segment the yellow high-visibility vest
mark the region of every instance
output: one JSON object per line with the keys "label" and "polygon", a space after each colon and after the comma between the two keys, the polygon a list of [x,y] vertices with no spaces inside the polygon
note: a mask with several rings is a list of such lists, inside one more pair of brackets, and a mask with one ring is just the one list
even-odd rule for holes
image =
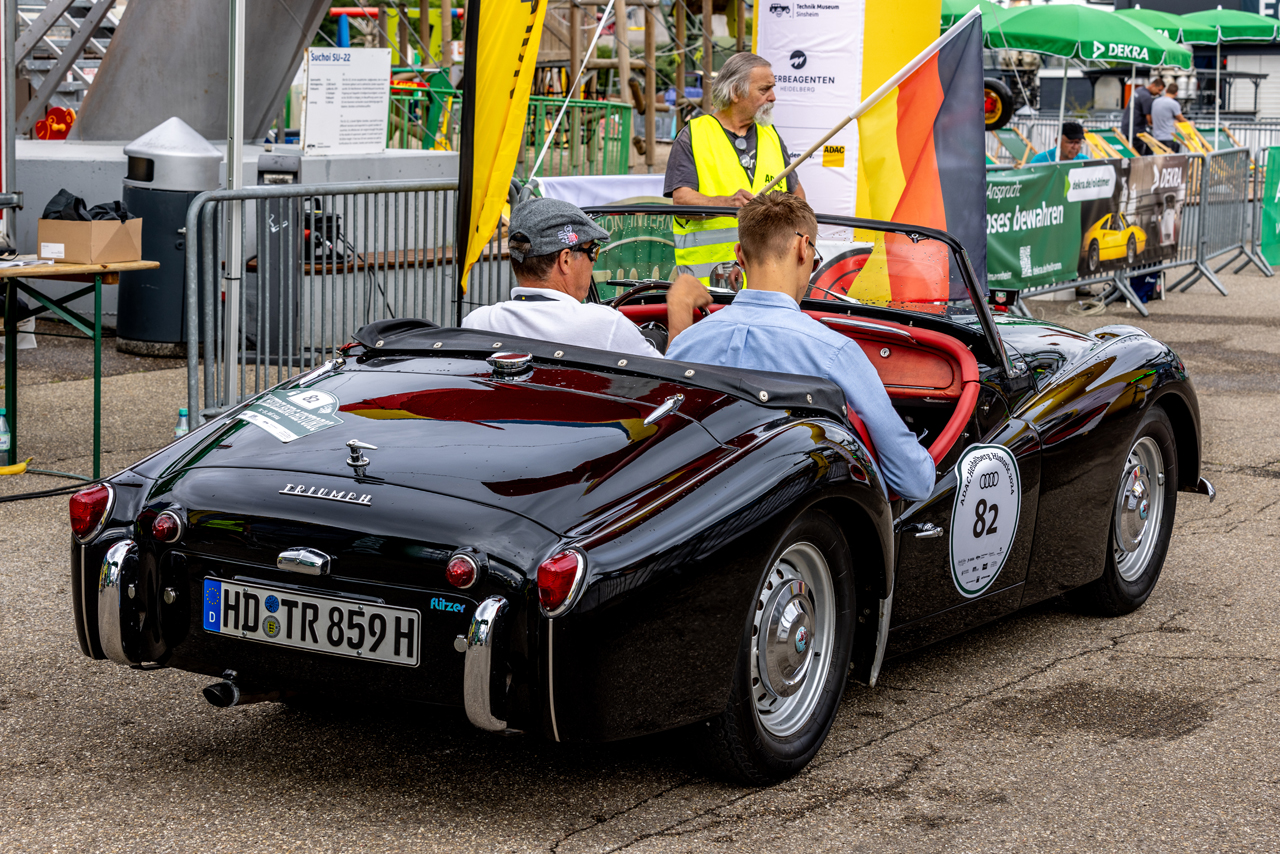
{"label": "yellow high-visibility vest", "polygon": [[[698,192],[710,196],[730,196],[744,187],[756,195],[786,167],[779,136],[773,126],[757,125],[755,179],[749,182],[738,152],[714,115],[704,115],[690,121],[691,144],[699,181]],[[735,261],[734,246],[737,242],[737,221],[735,217],[673,219],[675,258],[679,272],[691,273],[706,285],[716,264]],[[785,180],[773,192],[786,191]]]}

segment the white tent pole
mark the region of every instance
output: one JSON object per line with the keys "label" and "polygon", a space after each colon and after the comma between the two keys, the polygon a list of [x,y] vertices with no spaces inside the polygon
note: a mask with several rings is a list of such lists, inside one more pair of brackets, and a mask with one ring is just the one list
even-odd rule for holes
{"label": "white tent pole", "polygon": [[1215,122],[1214,137],[1211,149],[1216,150],[1218,144],[1220,121],[1220,111],[1221,89],[1220,82],[1221,60],[1220,56],[1221,46],[1221,36],[1219,33],[1219,39],[1216,48],[1215,73]]}
{"label": "white tent pole", "polygon": [[[224,285],[224,350],[225,390],[224,405],[232,406],[238,403],[238,348],[240,341],[240,317],[242,250],[241,238],[243,209],[241,200],[231,200],[228,207]],[[229,30],[228,95],[226,167],[226,187],[233,191],[243,187],[243,97],[244,75],[245,0],[231,0]]]}
{"label": "white tent pole", "polygon": [[1054,161],[1059,160],[1061,152],[1061,139],[1062,127],[1065,121],[1065,105],[1068,82],[1069,66],[1069,58],[1064,58],[1063,74],[1061,87],[1060,108],[1060,113],[1058,126],[1059,134],[1059,139],[1054,142],[1055,148]]}

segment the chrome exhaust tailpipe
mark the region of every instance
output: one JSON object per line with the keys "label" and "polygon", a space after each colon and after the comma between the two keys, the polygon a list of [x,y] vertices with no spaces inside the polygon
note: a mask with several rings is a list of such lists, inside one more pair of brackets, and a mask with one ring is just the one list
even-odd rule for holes
{"label": "chrome exhaust tailpipe", "polygon": [[276,691],[252,693],[245,693],[237,683],[231,680],[223,680],[205,687],[202,691],[203,696],[211,705],[221,708],[226,708],[264,702],[280,702],[295,695],[295,691]]}

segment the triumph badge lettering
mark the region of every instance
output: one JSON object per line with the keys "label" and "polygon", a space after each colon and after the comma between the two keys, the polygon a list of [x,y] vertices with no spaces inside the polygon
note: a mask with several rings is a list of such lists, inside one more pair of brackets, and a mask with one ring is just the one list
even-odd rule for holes
{"label": "triumph badge lettering", "polygon": [[952,578],[957,590],[966,598],[976,597],[990,589],[1007,561],[1019,522],[1021,495],[1020,476],[1016,460],[1009,450],[1000,445],[975,445],[964,452],[956,466],[957,491],[951,519],[950,556]]}
{"label": "triumph badge lettering", "polygon": [[305,484],[295,484],[289,483],[278,493],[284,495],[292,495],[338,501],[366,506],[371,506],[371,495],[348,491],[319,488],[313,486],[308,488]]}
{"label": "triumph badge lettering", "polygon": [[335,414],[339,405],[339,399],[331,393],[309,388],[296,388],[291,390],[274,391],[264,394],[238,414],[238,418],[261,428],[281,441],[286,443],[342,423],[343,419]]}

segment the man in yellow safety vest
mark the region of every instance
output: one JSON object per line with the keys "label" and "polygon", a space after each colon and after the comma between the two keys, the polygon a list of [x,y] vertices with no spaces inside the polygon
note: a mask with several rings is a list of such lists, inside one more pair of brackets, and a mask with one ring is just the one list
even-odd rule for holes
{"label": "man in yellow safety vest", "polygon": [[[667,167],[663,192],[678,205],[743,207],[790,163],[789,151],[772,125],[775,79],[768,62],[755,54],[744,52],[727,59],[711,87],[715,113],[694,118],[674,142]],[[679,272],[691,274],[707,285],[724,280],[735,261],[734,246],[737,242],[736,217],[677,218],[673,221],[675,257]],[[802,199],[806,196],[794,172],[773,192],[788,191]]]}

